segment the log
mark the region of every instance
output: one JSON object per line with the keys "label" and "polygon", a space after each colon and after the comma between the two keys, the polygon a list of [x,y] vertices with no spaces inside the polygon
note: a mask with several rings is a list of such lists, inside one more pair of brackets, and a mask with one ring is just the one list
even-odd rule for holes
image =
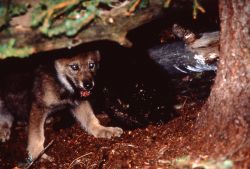
{"label": "log", "polygon": [[202,33],[197,36],[192,32],[180,26],[175,24],[172,29],[172,33],[182,41],[178,41],[171,43],[165,43],[156,46],[148,50],[149,57],[155,62],[161,66],[169,75],[175,76],[179,74],[187,74],[196,72],[215,71],[217,70],[217,61],[219,58],[219,31],[213,32],[208,32]]}
{"label": "log", "polygon": [[[124,3],[109,10],[101,11],[100,17],[96,19],[88,25],[83,28],[79,33],[72,37],[68,37],[65,35],[61,35],[56,37],[50,38],[45,36],[37,29],[35,29],[30,26],[31,20],[31,16],[33,9],[39,2],[38,0],[13,0],[12,3],[25,3],[29,5],[28,11],[23,15],[16,17],[12,18],[8,31],[4,31],[0,32],[0,44],[7,44],[10,40],[15,39],[15,47],[20,48],[25,48],[29,47],[30,51],[28,52],[31,54],[52,50],[64,48],[71,48],[78,45],[85,43],[102,40],[108,40],[118,42],[120,45],[128,47],[132,45],[130,41],[126,39],[126,36],[129,31],[136,28],[159,17],[163,12],[163,4],[162,0],[150,0],[147,8],[139,10],[135,12],[128,16],[128,9],[129,1],[124,1]],[[5,58],[2,56],[0,51],[0,58]]]}

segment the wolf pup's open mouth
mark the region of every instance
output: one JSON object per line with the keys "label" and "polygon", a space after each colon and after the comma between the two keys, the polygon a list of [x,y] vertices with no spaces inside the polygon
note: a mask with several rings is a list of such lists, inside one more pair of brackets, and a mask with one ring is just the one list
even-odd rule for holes
{"label": "wolf pup's open mouth", "polygon": [[82,97],[86,97],[90,96],[91,92],[92,91],[85,90],[81,90],[80,93],[81,98]]}

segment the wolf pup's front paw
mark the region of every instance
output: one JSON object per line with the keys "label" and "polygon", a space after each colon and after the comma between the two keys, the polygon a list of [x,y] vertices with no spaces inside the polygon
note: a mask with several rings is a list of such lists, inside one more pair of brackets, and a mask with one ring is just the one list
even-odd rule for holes
{"label": "wolf pup's front paw", "polygon": [[123,130],[121,128],[117,127],[105,127],[101,126],[100,128],[96,128],[93,132],[92,134],[96,137],[99,138],[107,138],[116,137],[120,137],[123,132]]}
{"label": "wolf pup's front paw", "polygon": [[9,125],[7,124],[9,123],[1,123],[0,121],[0,142],[7,142],[5,141],[9,140],[11,132],[11,129]]}
{"label": "wolf pup's front paw", "polygon": [[41,157],[42,160],[52,162],[54,161],[54,158],[46,154],[43,154]]}

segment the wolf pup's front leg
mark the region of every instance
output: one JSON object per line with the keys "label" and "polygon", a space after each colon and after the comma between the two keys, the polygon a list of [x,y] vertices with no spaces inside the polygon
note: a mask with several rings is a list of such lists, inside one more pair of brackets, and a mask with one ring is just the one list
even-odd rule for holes
{"label": "wolf pup's front leg", "polygon": [[[47,114],[43,108],[35,104],[33,104],[32,107],[29,120],[29,126],[28,139],[28,143],[27,150],[29,154],[29,156],[32,160],[37,158],[40,153],[44,148],[44,143],[45,139],[44,134],[44,125],[47,115]],[[42,157],[46,157],[46,154],[45,156]]]}
{"label": "wolf pup's front leg", "polygon": [[119,137],[123,132],[123,130],[121,128],[117,127],[105,127],[101,125],[99,121],[94,114],[91,106],[88,101],[82,101],[73,111],[75,116],[77,119],[86,130],[89,133],[99,138],[104,138]]}

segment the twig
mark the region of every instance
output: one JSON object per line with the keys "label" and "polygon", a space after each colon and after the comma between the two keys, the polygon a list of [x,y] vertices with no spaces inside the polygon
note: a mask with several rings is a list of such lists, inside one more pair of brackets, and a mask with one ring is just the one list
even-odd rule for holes
{"label": "twig", "polygon": [[168,8],[170,6],[171,0],[165,0],[164,5],[165,8]]}
{"label": "twig", "polygon": [[53,18],[53,13],[54,15],[56,11],[59,10],[60,10],[68,6],[72,5],[72,6],[80,2],[77,0],[70,0],[72,1],[62,2],[52,7],[47,11],[47,15],[44,20],[43,25],[41,29],[46,29],[44,28],[48,29],[50,25],[50,20],[54,19]]}
{"label": "twig", "polygon": [[68,169],[72,168],[72,166],[75,162],[83,157],[87,156],[91,154],[93,154],[93,152],[92,152],[85,154],[78,157],[71,162],[68,168]]}
{"label": "twig", "polygon": [[132,15],[130,14],[133,13],[137,8],[140,4],[141,2],[141,0],[136,0],[128,10],[128,15]]}
{"label": "twig", "polygon": [[28,165],[24,167],[24,169],[28,169],[33,165],[35,161],[41,157],[49,147],[53,144],[54,140],[50,141],[50,142],[39,154],[37,158],[33,159],[32,160],[32,161],[27,164]]}
{"label": "twig", "polygon": [[193,19],[196,19],[197,17],[197,9],[203,13],[205,13],[206,12],[204,8],[202,7],[198,1],[199,0],[194,0],[193,3]]}

